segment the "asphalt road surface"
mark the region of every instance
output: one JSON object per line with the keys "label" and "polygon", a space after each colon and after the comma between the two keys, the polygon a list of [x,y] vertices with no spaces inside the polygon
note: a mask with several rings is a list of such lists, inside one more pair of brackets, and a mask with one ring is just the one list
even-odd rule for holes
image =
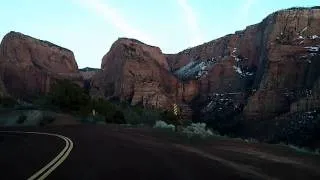
{"label": "asphalt road surface", "polygon": [[[40,128],[32,127],[0,128],[0,180],[26,179],[33,177],[37,179],[74,179],[78,180],[87,179],[144,179],[148,180],[157,179],[181,179],[185,180],[218,179],[320,179],[320,156],[298,153],[291,149],[281,146],[262,144],[253,144],[235,140],[219,139],[195,143],[186,142],[176,137],[170,137],[165,133],[155,132],[150,129],[126,128],[117,126],[74,125]],[[45,132],[50,134],[21,133],[21,132]],[[3,131],[19,131],[20,133],[9,132]],[[48,175],[43,177],[43,173]]]}

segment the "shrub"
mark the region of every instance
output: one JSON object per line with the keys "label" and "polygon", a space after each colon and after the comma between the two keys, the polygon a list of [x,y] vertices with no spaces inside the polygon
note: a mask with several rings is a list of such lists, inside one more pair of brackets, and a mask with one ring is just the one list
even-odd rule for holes
{"label": "shrub", "polygon": [[19,124],[23,124],[27,119],[27,116],[25,115],[20,115],[18,119],[17,120],[18,125]]}
{"label": "shrub", "polygon": [[82,107],[86,107],[89,102],[90,98],[85,92],[84,89],[79,86],[78,85],[66,80],[61,80],[63,81],[58,81],[52,88],[52,89],[48,95],[46,102],[47,104],[51,104],[57,106],[62,110],[73,111],[79,111]]}
{"label": "shrub", "polygon": [[106,125],[106,122],[102,121],[97,121],[96,124],[101,125]]}
{"label": "shrub", "polygon": [[43,116],[40,121],[39,124],[40,126],[44,126],[48,124],[51,124],[55,119],[55,117],[51,115],[43,115]]}
{"label": "shrub", "polygon": [[126,122],[129,124],[136,125],[142,123],[143,119],[139,113],[129,108],[127,108],[123,110],[123,113],[125,117]]}
{"label": "shrub", "polygon": [[113,118],[113,122],[116,124],[126,124],[125,118],[123,112],[118,110],[114,113]]}
{"label": "shrub", "polygon": [[150,109],[144,109],[141,115],[141,123],[152,126],[158,121],[162,120],[161,117],[160,113],[158,111]]}
{"label": "shrub", "polygon": [[161,114],[161,119],[167,123],[175,125],[175,126],[180,125],[182,124],[180,120],[173,112],[169,111],[163,111]]}
{"label": "shrub", "polygon": [[162,121],[156,121],[155,126],[154,124],[153,128],[168,129],[174,131],[175,130],[175,126],[172,124],[167,124],[166,122]]}
{"label": "shrub", "polygon": [[320,150],[318,149],[313,150],[305,147],[300,147],[293,145],[289,144],[288,146],[296,151],[296,152],[303,153],[316,155],[320,155]]}
{"label": "shrub", "polygon": [[212,131],[206,128],[206,124],[204,123],[193,123],[185,128],[183,128],[182,133],[186,134],[189,137],[197,136],[204,137],[212,136],[214,135]]}
{"label": "shrub", "polygon": [[5,108],[13,108],[17,103],[18,102],[14,99],[10,97],[6,96],[4,97],[0,97],[0,105]]}

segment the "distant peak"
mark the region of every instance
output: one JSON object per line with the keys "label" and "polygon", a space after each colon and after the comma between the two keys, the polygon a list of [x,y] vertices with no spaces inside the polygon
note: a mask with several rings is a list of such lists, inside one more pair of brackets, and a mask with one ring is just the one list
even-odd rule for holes
{"label": "distant peak", "polygon": [[24,33],[13,31],[11,31],[5,35],[3,39],[3,40],[6,39],[10,40],[18,38],[16,39],[32,39],[33,41],[47,45],[50,47],[56,47],[61,50],[68,51],[72,52],[72,51],[68,49],[57,45],[48,41],[43,40],[32,37],[28,35],[22,34]]}
{"label": "distant peak", "polygon": [[132,38],[123,37],[119,37],[117,41],[115,42],[130,41],[134,43],[147,46],[155,48],[159,48],[158,47],[150,45],[136,39]]}
{"label": "distant peak", "polygon": [[316,9],[320,9],[320,6],[315,6],[311,7],[295,7],[284,9],[285,10],[307,10]]}
{"label": "distant peak", "polygon": [[78,70],[80,70],[80,71],[85,72],[94,71],[98,71],[102,69],[97,68],[85,67]]}

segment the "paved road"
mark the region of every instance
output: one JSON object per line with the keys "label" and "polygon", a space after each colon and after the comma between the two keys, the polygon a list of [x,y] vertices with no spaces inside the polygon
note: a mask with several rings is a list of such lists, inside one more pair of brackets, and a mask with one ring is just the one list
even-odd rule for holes
{"label": "paved road", "polygon": [[[298,154],[286,148],[267,145],[254,144],[225,140],[219,140],[208,143],[207,142],[194,144],[182,143],[177,138],[170,139],[162,133],[155,133],[149,130],[112,127],[108,126],[77,125],[73,126],[38,128],[0,128],[0,130],[17,130],[47,132],[60,134],[71,139],[74,145],[69,156],[45,179],[149,179],[182,179],[186,180],[197,179],[282,179],[320,179],[320,157],[316,156]],[[59,137],[29,134],[20,135],[16,134],[0,133],[0,154],[1,170],[0,179],[26,179],[42,168],[56,157],[66,146],[66,142]]]}

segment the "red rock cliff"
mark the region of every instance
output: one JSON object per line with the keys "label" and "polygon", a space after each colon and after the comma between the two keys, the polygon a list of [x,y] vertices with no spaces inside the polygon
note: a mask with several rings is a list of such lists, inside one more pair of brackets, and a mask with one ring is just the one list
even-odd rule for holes
{"label": "red rock cliff", "polygon": [[67,79],[80,82],[82,79],[78,71],[78,67],[73,54],[70,50],[60,47],[49,42],[36,39],[17,32],[11,32],[4,36],[0,46],[0,70],[1,76],[8,93],[20,98],[29,98],[49,91],[52,82],[57,79]]}
{"label": "red rock cliff", "polygon": [[169,68],[166,58],[158,47],[150,46],[133,39],[119,38],[112,46],[109,52],[103,57],[101,66],[102,72],[97,73],[93,78],[91,93],[96,96],[111,98],[117,98],[128,101],[133,105],[139,104],[148,107],[168,109],[172,109],[172,103],[183,103],[184,99],[191,99],[195,94],[196,89],[193,87],[192,83],[183,84],[168,70]]}
{"label": "red rock cliff", "polygon": [[214,58],[216,63],[208,70],[207,75],[198,79],[199,92],[203,99],[216,93],[232,94],[237,93],[242,93],[250,99],[242,99],[241,103],[247,104],[243,112],[248,119],[262,119],[271,118],[279,114],[290,111],[291,104],[307,96],[306,92],[314,86],[315,81],[319,78],[319,74],[316,69],[320,68],[319,64],[320,30],[320,9],[316,7],[314,8],[295,8],[279,11],[270,15],[258,24],[247,27],[244,31],[239,31],[235,33],[181,52],[174,55],[167,55],[168,63],[171,69],[176,70],[186,65],[192,60],[196,61]]}

